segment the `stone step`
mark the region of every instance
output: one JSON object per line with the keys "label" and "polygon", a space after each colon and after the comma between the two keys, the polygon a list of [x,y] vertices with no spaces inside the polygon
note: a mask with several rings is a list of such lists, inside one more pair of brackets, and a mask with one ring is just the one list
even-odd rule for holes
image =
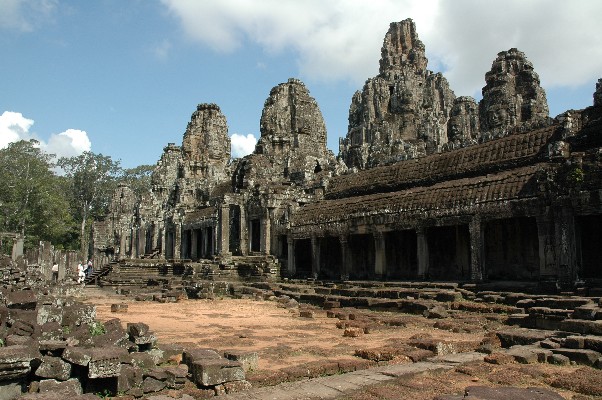
{"label": "stone step", "polygon": [[578,364],[583,365],[592,366],[597,365],[598,361],[602,358],[602,353],[593,350],[585,349],[558,348],[549,350],[555,354],[560,354],[567,357],[572,361]]}

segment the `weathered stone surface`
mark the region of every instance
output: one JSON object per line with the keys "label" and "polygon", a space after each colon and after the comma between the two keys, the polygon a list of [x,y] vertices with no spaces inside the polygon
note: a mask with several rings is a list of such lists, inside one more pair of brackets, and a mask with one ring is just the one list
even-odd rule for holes
{"label": "weathered stone surface", "polygon": [[524,53],[513,47],[509,50],[500,52],[494,61],[491,70],[485,75],[486,85],[482,90],[483,98],[479,105],[479,109],[482,138],[486,140],[506,135],[511,128],[521,127],[530,128],[547,124],[549,111],[544,91],[541,87],[538,75],[534,72],[532,64],[527,59]]}
{"label": "weathered stone surface", "polygon": [[35,375],[39,377],[53,379],[60,381],[67,381],[70,377],[72,368],[71,364],[64,361],[58,357],[45,356],[42,357],[40,366],[35,370]]}
{"label": "weathered stone surface", "polygon": [[36,307],[37,299],[34,290],[21,290],[19,291],[13,291],[7,293],[5,303],[8,308],[11,309],[34,310]]}
{"label": "weathered stone surface", "polygon": [[87,350],[90,357],[88,365],[88,377],[93,379],[102,378],[116,377],[119,375],[121,368],[121,359],[127,357],[127,352],[125,349],[117,347],[108,347],[104,348],[94,348]]}
{"label": "weathered stone surface", "polygon": [[567,357],[578,364],[593,366],[596,362],[602,355],[601,353],[592,350],[584,349],[571,349],[560,348],[556,349],[552,349],[551,351],[556,354],[560,354]]}
{"label": "weathered stone surface", "polygon": [[362,91],[354,94],[350,108],[348,134],[340,143],[340,153],[347,166],[362,169],[405,159],[414,158],[439,151],[447,141],[448,121],[455,97],[446,80],[441,74],[427,70],[427,62],[424,45],[418,37],[414,22],[408,19],[401,22],[391,23],[382,45],[379,75],[367,81]]}
{"label": "weathered stone surface", "polygon": [[17,379],[27,376],[31,370],[30,364],[32,360],[38,356],[36,351],[30,347],[26,346],[8,346],[4,347],[0,347],[0,381]]}
{"label": "weathered stone surface", "polygon": [[237,351],[230,350],[224,352],[224,357],[229,360],[233,361],[240,362],[245,372],[257,370],[258,366],[258,356],[257,352],[253,352]]}
{"label": "weathered stone surface", "polygon": [[122,364],[118,378],[117,384],[117,388],[118,392],[124,393],[131,389],[135,387],[139,387],[142,383],[143,379],[143,375],[142,368],[135,366],[124,364]]}
{"label": "weathered stone surface", "polygon": [[161,381],[151,377],[146,377],[142,383],[142,388],[145,394],[146,393],[157,392],[165,388],[167,384],[163,381]]}
{"label": "weathered stone surface", "polygon": [[202,348],[197,348],[195,349],[187,349],[183,354],[183,362],[190,368],[192,368],[192,364],[197,361],[212,359],[222,359],[221,355],[214,349]]}
{"label": "weathered stone surface", "polygon": [[244,380],[245,378],[245,373],[240,363],[224,359],[205,359],[207,360],[195,361],[192,363],[191,372],[193,379],[197,385],[204,386],[212,386],[228,382]]}
{"label": "weathered stone surface", "polygon": [[39,393],[56,393],[61,394],[63,399],[66,397],[73,396],[82,395],[82,389],[80,381],[77,379],[73,378],[66,381],[59,381],[52,379],[44,380],[40,381],[39,388]]}
{"label": "weathered stone surface", "polygon": [[510,347],[514,345],[525,345],[535,343],[546,339],[553,335],[547,331],[543,331],[528,329],[516,329],[514,330],[509,330],[497,332],[497,336],[498,336],[501,342],[502,347]]}

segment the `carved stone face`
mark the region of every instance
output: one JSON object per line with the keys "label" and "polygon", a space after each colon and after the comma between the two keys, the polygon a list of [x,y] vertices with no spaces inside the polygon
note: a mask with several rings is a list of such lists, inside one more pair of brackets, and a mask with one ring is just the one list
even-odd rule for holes
{"label": "carved stone face", "polygon": [[494,128],[504,126],[508,124],[508,111],[503,108],[499,108],[491,110],[487,113],[487,120],[489,128]]}

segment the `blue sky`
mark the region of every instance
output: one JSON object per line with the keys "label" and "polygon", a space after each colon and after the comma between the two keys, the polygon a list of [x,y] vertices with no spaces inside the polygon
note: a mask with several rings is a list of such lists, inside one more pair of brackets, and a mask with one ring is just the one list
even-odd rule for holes
{"label": "blue sky", "polygon": [[190,0],[101,0],[93,1],[39,0],[0,0],[0,147],[13,140],[32,137],[40,140],[47,151],[61,155],[74,155],[87,149],[119,159],[125,167],[156,163],[168,142],[180,144],[187,124],[198,103],[218,103],[226,117],[235,144],[248,135],[259,136],[259,121],[263,104],[271,88],[293,76],[302,80],[316,99],[326,120],[329,147],[338,154],[338,137],[346,135],[348,110],[352,94],[361,88],[365,80],[377,74],[382,41],[390,22],[413,18],[426,49],[430,70],[444,73],[456,95],[470,95],[479,99],[485,76],[498,52],[514,46],[525,52],[539,74],[553,117],[569,108],[578,109],[591,105],[596,80],[602,77],[602,2],[598,0],[489,0],[379,0],[305,0],[224,0],[220,1]]}

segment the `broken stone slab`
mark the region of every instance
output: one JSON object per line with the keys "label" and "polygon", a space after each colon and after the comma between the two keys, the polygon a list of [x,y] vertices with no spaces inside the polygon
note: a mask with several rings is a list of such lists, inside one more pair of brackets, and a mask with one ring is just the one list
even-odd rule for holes
{"label": "broken stone slab", "polygon": [[547,362],[548,358],[552,356],[552,351],[536,346],[514,346],[508,350],[506,354],[513,356],[516,362],[524,364],[543,363]]}
{"label": "broken stone slab", "polygon": [[122,364],[120,373],[118,377],[117,384],[117,391],[123,393],[124,393],[133,388],[141,385],[143,380],[143,373],[142,368],[135,366],[126,364]]}
{"label": "broken stone slab", "polygon": [[24,389],[24,383],[22,379],[12,381],[0,381],[0,400],[12,400],[20,398]]}
{"label": "broken stone slab", "polygon": [[435,300],[439,302],[449,302],[462,301],[463,297],[461,293],[454,291],[440,291],[442,292],[438,292],[435,296]]}
{"label": "broken stone slab", "polygon": [[67,347],[62,354],[62,358],[72,364],[78,365],[83,367],[88,366],[91,359],[91,355],[89,349],[82,348],[76,347]]}
{"label": "broken stone slab", "polygon": [[572,318],[576,319],[593,320],[602,319],[602,308],[596,306],[592,304],[590,305],[576,307],[572,316]]}
{"label": "broken stone slab", "polygon": [[185,350],[183,354],[183,363],[187,365],[191,370],[193,362],[202,360],[213,359],[222,359],[221,355],[215,349],[203,348],[195,348],[197,349]]}
{"label": "broken stone slab", "polygon": [[531,307],[528,311],[528,315],[535,317],[540,317],[552,319],[562,320],[571,316],[574,310],[564,309],[557,309],[546,307]]}
{"label": "broken stone slab", "polygon": [[49,354],[57,356],[60,356],[67,347],[67,340],[41,340],[38,342],[40,347],[39,346],[40,353],[45,354]]}
{"label": "broken stone slab", "polygon": [[53,379],[60,381],[66,381],[70,378],[72,367],[70,363],[64,361],[58,357],[46,356],[42,356],[41,363],[35,372],[35,375],[42,378]]}
{"label": "broken stone slab", "polygon": [[20,290],[7,293],[5,301],[6,307],[10,309],[35,310],[37,303],[37,299],[34,290]]}
{"label": "broken stone slab", "polygon": [[552,356],[548,359],[548,363],[556,365],[565,366],[570,364],[570,359],[566,356],[559,354],[552,354]]}
{"label": "broken stone slab", "polygon": [[507,348],[516,345],[526,345],[531,344],[545,340],[549,337],[553,336],[554,332],[538,330],[530,329],[522,329],[521,328],[517,329],[509,330],[497,332],[497,335],[500,340],[502,347]]}
{"label": "broken stone slab", "polygon": [[594,366],[596,362],[602,355],[601,353],[592,350],[586,349],[574,349],[560,348],[551,350],[555,354],[559,354],[563,355],[567,357],[572,361],[578,364],[590,366]]}
{"label": "broken stone slab", "polygon": [[53,379],[49,379],[40,381],[39,388],[39,393],[57,393],[63,396],[77,396],[82,394],[82,388],[81,384],[79,380],[75,378],[72,378],[65,381],[58,381]]}
{"label": "broken stone slab", "polygon": [[234,361],[240,362],[245,372],[257,370],[258,368],[258,356],[257,352],[252,352],[236,351],[231,350],[231,351],[224,351],[224,357],[229,360]]}
{"label": "broken stone slab", "polygon": [[127,356],[127,350],[117,347],[106,347],[104,348],[96,348],[90,349],[90,360],[88,366],[88,378],[94,379],[101,378],[117,377],[119,375],[121,368],[121,359]]}
{"label": "broken stone slab", "polygon": [[93,305],[78,303],[73,304],[64,306],[63,309],[63,317],[62,324],[69,326],[79,326],[85,324],[92,325],[96,320],[96,307]]}
{"label": "broken stone slab", "polygon": [[142,389],[144,393],[148,393],[157,392],[165,388],[167,384],[163,381],[156,379],[152,377],[147,377],[143,380],[142,385]]}
{"label": "broken stone slab", "polygon": [[187,379],[188,371],[188,367],[184,364],[179,365],[171,367],[165,367],[164,370],[167,376],[166,383],[168,387],[174,389],[178,389],[182,387],[186,383]]}
{"label": "broken stone slab", "polygon": [[31,369],[30,365],[33,360],[40,356],[36,349],[28,346],[7,346],[5,347],[0,347],[0,381],[11,380],[25,377],[30,373]]}
{"label": "broken stone slab", "polygon": [[241,364],[238,362],[231,361],[226,359],[205,359],[207,360],[194,361],[192,364],[191,373],[195,383],[200,386],[213,386],[228,382],[245,380],[245,374]]}
{"label": "broken stone slab", "polygon": [[144,369],[150,369],[155,367],[156,365],[155,361],[151,355],[146,352],[134,352],[128,354],[125,359],[127,363]]}
{"label": "broken stone slab", "polygon": [[546,307],[556,309],[574,309],[578,307],[587,305],[594,304],[592,299],[588,298],[579,298],[577,297],[573,298],[536,298],[536,307]]}
{"label": "broken stone slab", "polygon": [[127,323],[127,331],[130,336],[135,337],[140,337],[145,336],[148,334],[149,330],[149,326],[146,324],[140,322],[138,323]]}

